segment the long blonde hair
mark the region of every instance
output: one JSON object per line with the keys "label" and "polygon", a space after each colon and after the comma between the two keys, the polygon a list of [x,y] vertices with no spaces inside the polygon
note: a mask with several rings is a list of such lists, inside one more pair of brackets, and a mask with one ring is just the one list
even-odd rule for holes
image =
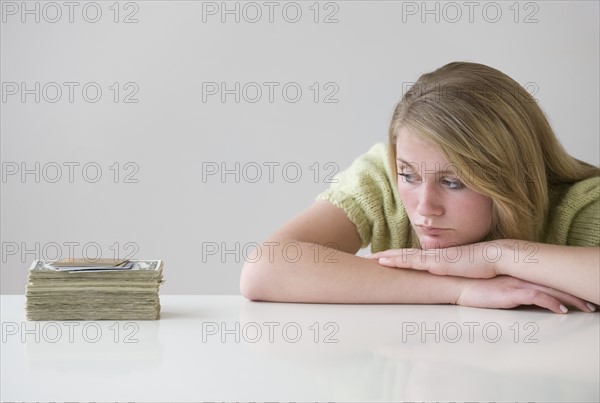
{"label": "long blonde hair", "polygon": [[451,164],[462,168],[461,180],[470,188],[493,199],[492,230],[485,239],[500,239],[509,238],[536,241],[541,240],[549,208],[549,188],[572,183],[591,177],[600,176],[600,169],[570,156],[561,145],[536,100],[520,85],[504,73],[482,64],[463,62],[453,62],[420,77],[404,95],[394,110],[389,130],[389,151],[390,165],[396,178],[396,142],[400,129],[404,128],[438,145]]}

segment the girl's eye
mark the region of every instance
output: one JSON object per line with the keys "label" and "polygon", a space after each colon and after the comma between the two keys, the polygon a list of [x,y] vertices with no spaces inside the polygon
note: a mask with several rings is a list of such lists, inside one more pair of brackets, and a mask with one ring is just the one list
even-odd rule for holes
{"label": "girl's eye", "polygon": [[410,183],[415,181],[415,176],[414,174],[404,173],[398,173],[399,176],[403,177],[405,181]]}
{"label": "girl's eye", "polygon": [[449,188],[450,189],[462,189],[464,186],[462,182],[455,180],[443,179],[442,181],[443,185]]}

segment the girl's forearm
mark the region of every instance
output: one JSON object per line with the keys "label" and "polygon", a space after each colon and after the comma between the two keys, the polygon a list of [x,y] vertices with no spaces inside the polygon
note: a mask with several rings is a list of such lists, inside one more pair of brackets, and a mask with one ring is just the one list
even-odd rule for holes
{"label": "girl's forearm", "polygon": [[462,285],[469,280],[450,276],[438,276],[425,272],[384,267],[370,260],[316,244],[290,241],[284,241],[261,245],[259,259],[257,254],[249,257],[242,270],[240,286],[243,295],[250,299],[266,301],[315,303],[391,303],[454,304],[459,297]]}
{"label": "girl's forearm", "polygon": [[504,274],[563,291],[596,304],[600,304],[600,247],[580,247],[553,245],[513,240],[502,240],[502,256],[497,265],[499,274]]}

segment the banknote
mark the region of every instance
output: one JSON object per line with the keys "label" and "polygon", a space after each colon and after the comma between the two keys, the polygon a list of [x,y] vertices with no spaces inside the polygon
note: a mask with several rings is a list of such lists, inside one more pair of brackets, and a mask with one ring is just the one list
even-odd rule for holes
{"label": "banknote", "polygon": [[99,258],[65,258],[57,260],[50,263],[54,267],[109,267],[118,267],[123,264],[129,261],[125,259]]}
{"label": "banknote", "polygon": [[60,261],[53,261],[35,260],[30,268],[30,271],[40,271],[44,270],[53,271],[99,271],[144,270],[153,270],[157,271],[162,269],[162,260],[130,260],[118,261],[118,264],[113,264],[103,265],[93,261],[86,265],[81,263],[77,264],[73,264],[73,263],[66,265]]}

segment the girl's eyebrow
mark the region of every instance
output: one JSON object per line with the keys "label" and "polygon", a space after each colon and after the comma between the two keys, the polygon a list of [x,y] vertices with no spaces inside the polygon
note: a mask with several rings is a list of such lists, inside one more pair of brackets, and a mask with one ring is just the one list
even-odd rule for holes
{"label": "girl's eyebrow", "polygon": [[415,164],[410,163],[399,157],[397,159],[398,163],[399,162],[403,165],[408,166],[412,168]]}
{"label": "girl's eyebrow", "polygon": [[[445,167],[449,166],[449,168],[447,168],[437,171],[431,171],[427,170],[427,173],[444,174],[452,174],[456,175],[456,173],[451,164],[446,164]],[[397,157],[397,161],[400,162],[405,165],[411,167],[412,169],[415,165],[418,169],[418,165],[414,163],[410,163],[406,161],[400,157]]]}

